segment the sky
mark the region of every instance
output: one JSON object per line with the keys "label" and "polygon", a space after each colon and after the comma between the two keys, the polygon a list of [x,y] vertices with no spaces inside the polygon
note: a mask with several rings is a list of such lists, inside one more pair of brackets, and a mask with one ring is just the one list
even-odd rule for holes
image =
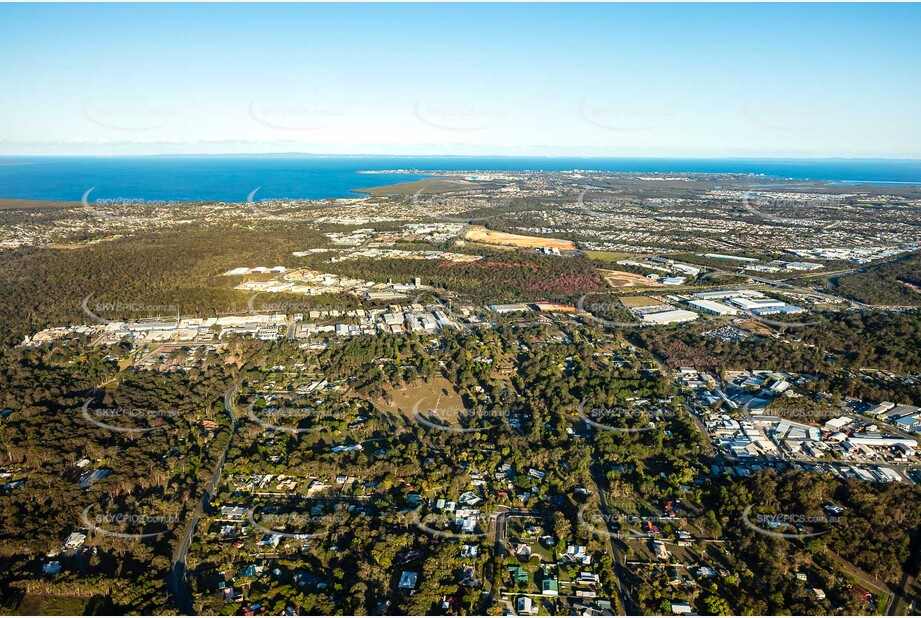
{"label": "sky", "polygon": [[0,155],[111,155],[220,153],[421,154],[588,156],[921,158],[921,37],[917,36],[921,4],[149,4],[0,4],[0,83],[7,85],[0,100]]}

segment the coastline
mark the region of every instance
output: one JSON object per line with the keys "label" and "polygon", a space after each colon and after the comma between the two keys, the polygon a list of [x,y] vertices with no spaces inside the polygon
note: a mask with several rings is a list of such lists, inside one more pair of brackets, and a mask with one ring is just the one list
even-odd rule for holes
{"label": "coastline", "polygon": [[494,157],[446,156],[441,157],[281,156],[238,156],[32,157],[0,157],[0,199],[45,202],[76,202],[89,189],[97,199],[132,199],[188,203],[203,202],[246,203],[246,196],[256,188],[260,199],[320,200],[412,194],[420,189],[442,192],[472,181],[458,176],[542,173],[571,173],[625,175],[687,175],[699,181],[745,180],[781,190],[783,185],[804,184],[830,191],[908,191],[921,186],[921,160],[828,159],[721,159]]}

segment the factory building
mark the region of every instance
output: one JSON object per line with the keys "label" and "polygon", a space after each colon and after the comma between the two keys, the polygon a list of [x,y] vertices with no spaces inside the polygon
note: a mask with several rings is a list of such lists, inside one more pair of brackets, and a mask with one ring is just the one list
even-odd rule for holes
{"label": "factory building", "polygon": [[739,313],[738,309],[722,303],[710,300],[692,300],[687,303],[693,308],[712,315],[736,315]]}
{"label": "factory building", "polygon": [[642,320],[647,323],[661,325],[666,324],[690,322],[696,320],[699,316],[694,312],[686,310],[675,309],[649,313],[642,315]]}

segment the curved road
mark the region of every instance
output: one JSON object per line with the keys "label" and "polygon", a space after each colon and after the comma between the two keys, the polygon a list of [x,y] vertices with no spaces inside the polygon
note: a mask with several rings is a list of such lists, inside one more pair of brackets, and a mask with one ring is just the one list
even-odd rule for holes
{"label": "curved road", "polygon": [[181,542],[174,555],[169,581],[169,587],[176,605],[180,613],[190,615],[194,613],[192,602],[186,583],[186,559],[192,538],[203,513],[219,484],[225,459],[236,432],[238,424],[238,417],[234,408],[233,399],[239,385],[235,384],[224,396],[224,407],[232,421],[231,432],[225,447],[218,460],[214,472],[192,517],[186,528]]}

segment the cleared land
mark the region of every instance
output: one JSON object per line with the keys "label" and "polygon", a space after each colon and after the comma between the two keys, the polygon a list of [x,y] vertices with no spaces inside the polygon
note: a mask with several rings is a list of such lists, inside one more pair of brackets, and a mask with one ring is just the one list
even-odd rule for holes
{"label": "cleared land", "polygon": [[738,323],[740,327],[756,335],[771,335],[771,330],[765,326],[765,325],[754,320],[746,320]]}
{"label": "cleared land", "polygon": [[[413,409],[418,402],[418,412],[425,417],[435,416],[440,420],[452,426],[460,426],[457,420],[458,416],[463,409],[463,401],[452,383],[440,376],[426,382],[420,382],[414,385],[388,391],[385,400],[376,399],[372,402],[384,411],[412,420]],[[438,410],[433,414],[428,410]]]}
{"label": "cleared land", "polygon": [[654,280],[638,274],[623,271],[599,270],[609,285],[616,288],[627,287],[663,287],[663,285]]}
{"label": "cleared land", "polygon": [[585,251],[585,255],[587,258],[605,262],[613,262],[631,257],[630,254],[618,252],[600,251]]}
{"label": "cleared land", "polygon": [[572,241],[520,235],[491,230],[481,226],[474,225],[469,228],[465,234],[466,240],[487,244],[503,245],[527,248],[535,248],[546,247],[564,250],[575,250],[576,246]]}
{"label": "cleared land", "polygon": [[618,299],[625,307],[630,308],[652,306],[659,304],[662,302],[648,296],[630,296],[628,297],[622,297]]}
{"label": "cleared land", "polygon": [[475,189],[481,186],[477,183],[460,179],[434,178],[428,178],[416,181],[366,188],[354,189],[353,192],[368,194],[374,197],[382,197],[390,195],[412,195],[423,189],[423,195]]}
{"label": "cleared land", "polygon": [[50,201],[44,200],[28,200],[18,199],[0,198],[0,210],[34,210],[67,209],[82,206],[81,202]]}

